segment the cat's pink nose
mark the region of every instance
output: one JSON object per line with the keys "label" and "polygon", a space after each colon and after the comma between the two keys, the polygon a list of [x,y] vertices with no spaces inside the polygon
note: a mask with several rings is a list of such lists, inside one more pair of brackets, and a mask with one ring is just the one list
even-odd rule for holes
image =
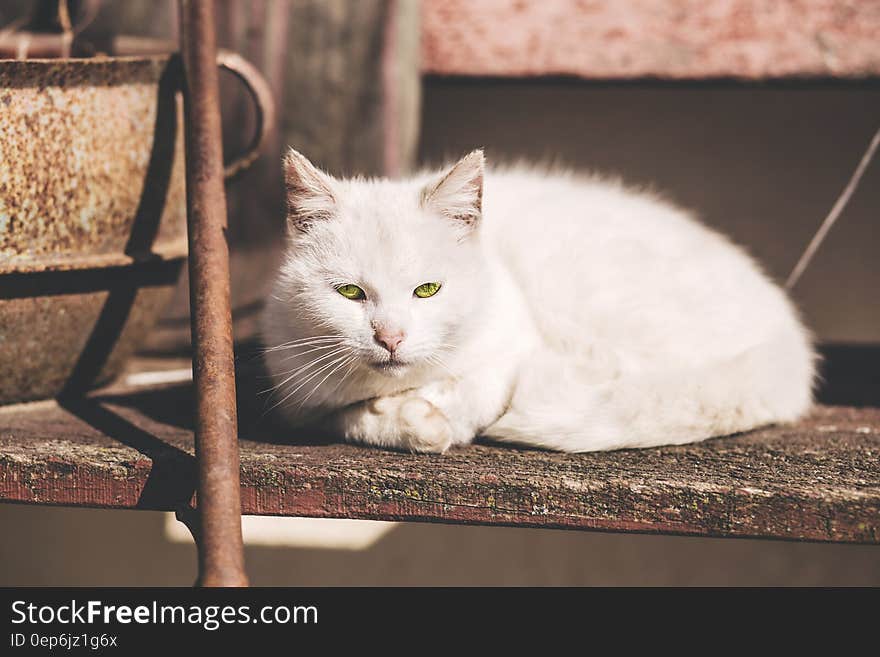
{"label": "cat's pink nose", "polygon": [[391,331],[383,329],[375,331],[374,336],[375,341],[393,354],[400,344],[404,339],[405,335],[402,330],[393,330]]}

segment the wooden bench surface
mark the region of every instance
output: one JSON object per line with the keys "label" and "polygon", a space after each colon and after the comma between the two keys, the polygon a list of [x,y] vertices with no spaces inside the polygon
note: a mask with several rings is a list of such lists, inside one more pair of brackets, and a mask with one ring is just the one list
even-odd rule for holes
{"label": "wooden bench surface", "polygon": [[[305,439],[243,413],[241,432],[242,500],[246,514],[430,521],[742,537],[759,537],[869,543],[880,543],[880,407],[821,406],[804,422],[686,446],[572,455],[483,444],[457,449],[443,456],[403,454]],[[0,501],[136,509],[173,510],[191,504],[196,484],[191,424],[192,386],[186,382],[153,386],[115,386],[75,402],[46,401],[0,408]]]}

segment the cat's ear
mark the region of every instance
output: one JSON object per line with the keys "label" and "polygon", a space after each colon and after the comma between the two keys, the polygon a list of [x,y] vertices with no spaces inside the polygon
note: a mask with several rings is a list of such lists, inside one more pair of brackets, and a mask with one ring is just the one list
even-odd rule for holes
{"label": "cat's ear", "polygon": [[474,150],[460,160],[437,180],[425,187],[422,192],[422,207],[434,210],[456,222],[468,232],[477,225],[481,217],[485,158],[482,150]]}
{"label": "cat's ear", "polygon": [[336,211],[337,203],[333,188],[333,178],[317,168],[304,156],[290,147],[283,161],[286,189],[288,222],[291,227],[303,232],[307,231],[314,223],[332,218]]}

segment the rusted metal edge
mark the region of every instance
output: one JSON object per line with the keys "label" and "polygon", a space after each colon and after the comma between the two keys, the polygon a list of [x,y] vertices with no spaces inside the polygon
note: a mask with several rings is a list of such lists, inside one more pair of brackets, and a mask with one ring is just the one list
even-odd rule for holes
{"label": "rusted metal edge", "polygon": [[128,254],[122,253],[92,254],[63,254],[51,257],[28,258],[20,256],[0,256],[0,275],[64,271],[95,270],[135,266],[146,263],[183,260],[187,255],[186,237],[182,238],[172,243],[156,245],[152,250],[141,253]]}
{"label": "rusted metal edge", "polygon": [[[173,52],[158,53],[153,51],[148,53],[142,53],[115,55],[99,55],[84,57],[36,57],[24,59],[6,58],[0,58],[4,65],[11,65],[27,67],[33,64],[49,64],[61,66],[74,65],[79,66],[83,64],[107,68],[118,63],[142,63],[156,65],[164,65],[170,57],[174,56]],[[130,79],[124,81],[130,82]]]}

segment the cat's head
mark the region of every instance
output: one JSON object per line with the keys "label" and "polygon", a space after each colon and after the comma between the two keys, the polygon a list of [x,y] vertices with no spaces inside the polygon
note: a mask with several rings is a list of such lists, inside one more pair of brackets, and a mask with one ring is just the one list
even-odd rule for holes
{"label": "cat's head", "polygon": [[483,151],[474,151],[444,171],[407,180],[337,179],[317,169],[301,154],[291,149],[284,160],[288,205],[289,246],[273,302],[285,304],[282,321],[290,323],[290,335],[314,336],[325,340],[335,338],[355,358],[352,362],[389,376],[400,376],[414,367],[437,364],[466,334],[488,286],[479,244],[484,168]]}

